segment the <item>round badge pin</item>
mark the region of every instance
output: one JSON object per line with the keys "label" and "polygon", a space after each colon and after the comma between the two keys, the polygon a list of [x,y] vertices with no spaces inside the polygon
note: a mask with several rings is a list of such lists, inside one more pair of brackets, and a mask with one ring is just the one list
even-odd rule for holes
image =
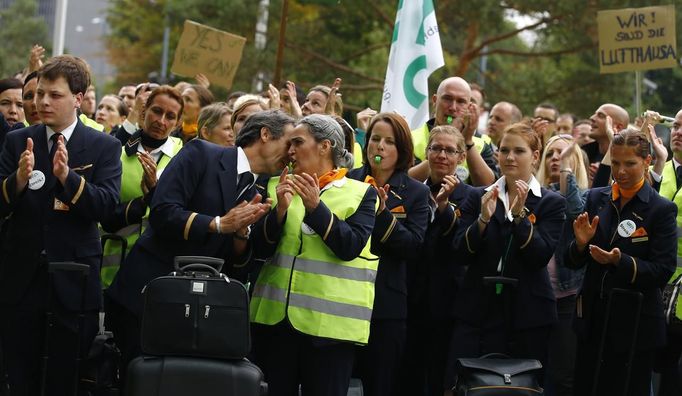
{"label": "round badge pin", "polygon": [[622,237],[628,237],[632,235],[636,229],[636,224],[631,220],[623,220],[618,226],[618,230],[617,228],[618,234]]}
{"label": "round badge pin", "polygon": [[33,172],[32,170],[28,183],[28,188],[31,190],[38,190],[44,186],[46,180],[45,175],[42,171],[38,170],[34,170]]}
{"label": "round badge pin", "polygon": [[455,173],[459,180],[463,182],[467,180],[469,176],[469,172],[468,169],[460,165],[456,167],[456,169]]}

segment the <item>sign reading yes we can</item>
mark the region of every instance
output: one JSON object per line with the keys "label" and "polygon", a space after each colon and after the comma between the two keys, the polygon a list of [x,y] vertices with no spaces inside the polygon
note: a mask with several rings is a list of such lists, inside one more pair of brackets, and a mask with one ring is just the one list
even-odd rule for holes
{"label": "sign reading yes we can", "polygon": [[246,39],[217,29],[191,21],[185,20],[184,29],[176,49],[173,64],[171,70],[174,74],[187,77],[193,77],[199,73],[204,74],[211,83],[230,89],[242,56],[242,52]]}
{"label": "sign reading yes we can", "polygon": [[600,70],[601,74],[677,67],[676,33],[675,26],[675,5],[659,6],[602,11],[598,11],[599,51]]}

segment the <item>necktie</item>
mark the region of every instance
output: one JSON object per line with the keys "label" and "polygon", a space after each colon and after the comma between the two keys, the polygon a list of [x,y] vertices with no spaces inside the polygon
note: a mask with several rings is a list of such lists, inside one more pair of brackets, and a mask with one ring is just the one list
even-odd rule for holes
{"label": "necktie", "polygon": [[54,133],[50,138],[52,145],[49,152],[50,163],[52,163],[57,149],[59,136],[63,136],[62,135],[61,133]]}
{"label": "necktie", "polygon": [[678,188],[682,187],[682,166],[678,166],[676,169],[676,184]]}
{"label": "necktie", "polygon": [[250,172],[245,172],[239,176],[239,180],[237,184],[237,203],[241,202],[242,198],[251,185],[253,184],[254,180],[253,174]]}

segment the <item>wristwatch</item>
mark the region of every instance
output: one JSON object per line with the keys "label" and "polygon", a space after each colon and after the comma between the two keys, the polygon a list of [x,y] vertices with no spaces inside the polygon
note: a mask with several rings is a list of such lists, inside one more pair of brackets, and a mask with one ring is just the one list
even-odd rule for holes
{"label": "wristwatch", "polygon": [[473,144],[465,144],[466,149],[467,153],[471,148],[475,146],[475,143],[471,143]]}
{"label": "wristwatch", "polygon": [[520,212],[521,213],[517,214],[512,213],[512,217],[515,222],[517,223],[521,221],[522,219],[526,217],[529,211],[528,210],[525,206]]}

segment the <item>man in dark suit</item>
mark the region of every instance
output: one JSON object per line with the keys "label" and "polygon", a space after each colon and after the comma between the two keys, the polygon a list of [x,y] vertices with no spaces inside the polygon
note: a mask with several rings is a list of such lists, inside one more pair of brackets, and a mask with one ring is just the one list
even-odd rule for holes
{"label": "man in dark suit", "polygon": [[53,316],[49,340],[49,361],[45,379],[48,394],[71,394],[73,385],[77,336],[76,325],[82,297],[81,277],[70,273],[55,273],[48,289],[47,267],[49,262],[71,261],[89,265],[85,303],[86,314],[81,331],[81,352],[86,351],[97,330],[97,313],[101,305],[101,290],[99,272],[101,250],[97,222],[114,209],[119,194],[121,170],[120,155],[121,147],[116,139],[83,125],[77,118],[77,110],[90,83],[90,75],[87,64],[81,59],[70,56],[58,56],[47,62],[39,71],[36,104],[43,123],[8,133],[0,159],[0,217],[8,216],[0,242],[0,309],[4,313],[0,325],[0,341],[13,395],[37,395],[44,374],[39,370],[45,337],[46,290],[50,290]]}
{"label": "man in dark suit", "polygon": [[132,248],[107,291],[107,320],[117,337],[117,342],[121,349],[123,364],[140,354],[140,329],[143,304],[142,289],[151,279],[173,272],[173,257],[178,256],[207,256],[227,259],[224,272],[232,276],[232,267],[246,266],[250,258],[248,243],[250,226],[269,210],[270,204],[261,202],[255,191],[254,185],[258,175],[279,174],[289,161],[287,151],[294,120],[281,111],[266,111],[251,115],[237,138],[236,147],[224,147],[199,139],[192,140],[173,158],[159,179],[151,202],[150,225]]}

